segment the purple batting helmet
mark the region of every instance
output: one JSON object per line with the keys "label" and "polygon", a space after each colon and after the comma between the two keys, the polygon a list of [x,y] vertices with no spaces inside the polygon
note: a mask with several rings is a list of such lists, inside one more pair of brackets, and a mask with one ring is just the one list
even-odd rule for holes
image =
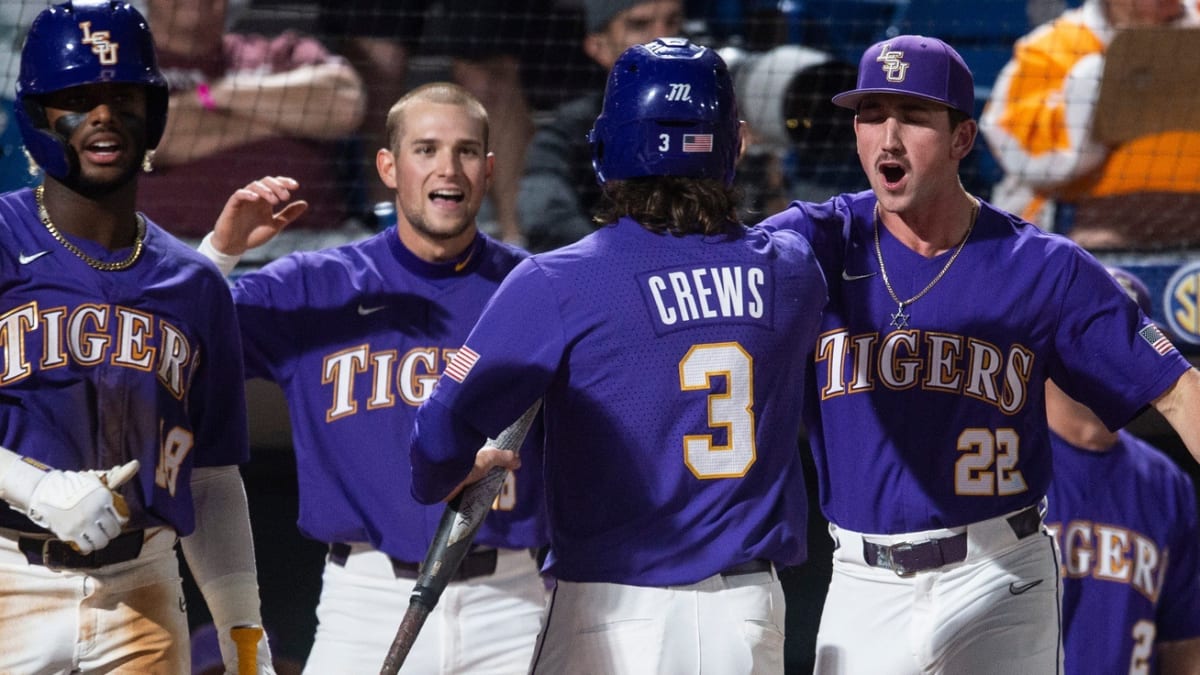
{"label": "purple batting helmet", "polygon": [[971,72],[959,54],[945,42],[935,38],[916,35],[903,35],[876,43],[865,51],[860,61],[857,88],[836,95],[831,99],[836,105],[856,110],[861,99],[868,94],[896,94],[912,96],[940,103],[973,117],[974,113],[974,84]]}
{"label": "purple batting helmet", "polygon": [[696,45],[684,38],[659,38],[651,43],[630,47],[616,60],[608,79],[602,110],[589,135],[595,172],[599,182],[649,176],[672,176],[716,179],[732,185],[737,156],[740,150],[740,126],[731,75],[725,63],[714,50]]}
{"label": "purple batting helmet", "polygon": [[1173,341],[1178,337],[1165,323],[1155,318],[1154,313],[1154,302],[1147,286],[1136,276],[1125,269],[1113,266],[1105,267],[1109,273],[1122,289],[1139,307],[1144,315],[1146,315],[1164,336]]}
{"label": "purple batting helmet", "polygon": [[26,149],[36,162],[49,175],[62,180],[69,175],[74,164],[69,145],[48,126],[44,109],[37,97],[81,85],[108,83],[128,83],[145,85],[147,92],[146,142],[148,150],[157,147],[165,128],[168,102],[167,84],[158,67],[153,37],[145,19],[132,5],[120,0],[74,0],[48,7],[34,19],[23,44],[14,115]]}

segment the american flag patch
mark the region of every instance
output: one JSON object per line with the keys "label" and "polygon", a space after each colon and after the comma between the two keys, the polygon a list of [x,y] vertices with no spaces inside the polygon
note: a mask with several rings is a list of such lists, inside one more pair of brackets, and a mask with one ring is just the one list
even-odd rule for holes
{"label": "american flag patch", "polygon": [[1165,355],[1175,348],[1168,338],[1154,325],[1148,325],[1140,330],[1138,334],[1159,353]]}
{"label": "american flag patch", "polygon": [[682,152],[698,152],[711,153],[713,149],[713,134],[683,134]]}
{"label": "american flag patch", "polygon": [[479,358],[478,354],[464,345],[456,352],[445,370],[445,374],[457,382],[462,383],[473,367]]}

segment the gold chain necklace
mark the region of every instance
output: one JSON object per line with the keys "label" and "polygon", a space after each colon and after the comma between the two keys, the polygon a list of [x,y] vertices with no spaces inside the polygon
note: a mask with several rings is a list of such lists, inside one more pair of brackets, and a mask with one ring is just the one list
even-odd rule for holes
{"label": "gold chain necklace", "polygon": [[980,208],[979,200],[973,198],[972,216],[968,229],[952,255],[938,274],[917,294],[906,300],[901,300],[892,287],[885,267],[880,244],[879,231],[882,226],[879,214],[879,206],[877,202],[874,208],[874,243],[881,274],[888,293],[898,306],[897,312],[891,315],[890,325],[899,329],[907,328],[910,315],[904,312],[906,308],[929,292],[941,279],[947,272],[962,251],[974,228]]}
{"label": "gold chain necklace", "polygon": [[83,251],[61,234],[50,218],[44,203],[44,186],[40,185],[34,190],[40,219],[51,235],[64,247],[91,267],[101,271],[117,271],[124,270],[130,267],[139,259],[144,247],[144,239],[146,230],[145,221],[141,215],[137,213],[137,231],[132,252],[125,260],[114,262],[108,262],[95,259]]}

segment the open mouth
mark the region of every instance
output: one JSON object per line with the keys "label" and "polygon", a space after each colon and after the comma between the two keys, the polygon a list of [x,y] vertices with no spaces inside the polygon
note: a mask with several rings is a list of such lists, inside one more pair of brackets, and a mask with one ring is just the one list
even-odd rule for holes
{"label": "open mouth", "polygon": [[433,191],[429,194],[429,198],[433,201],[438,202],[450,202],[456,204],[463,202],[465,198],[464,193],[460,190],[442,189]]}
{"label": "open mouth", "polygon": [[904,168],[897,164],[884,164],[879,167],[880,171],[888,185],[895,185],[905,176],[906,172]]}
{"label": "open mouth", "polygon": [[111,140],[99,140],[91,142],[84,146],[84,150],[91,158],[93,162],[100,163],[109,163],[116,160],[120,155],[122,151],[122,146],[119,142]]}

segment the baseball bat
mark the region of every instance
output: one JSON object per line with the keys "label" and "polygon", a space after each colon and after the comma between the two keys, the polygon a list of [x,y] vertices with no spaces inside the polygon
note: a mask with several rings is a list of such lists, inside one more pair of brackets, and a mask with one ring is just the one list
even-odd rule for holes
{"label": "baseball bat", "polygon": [[257,645],[264,632],[262,626],[252,625],[239,625],[230,629],[231,635],[236,647],[238,662],[238,675],[257,675],[258,671],[257,656]]}
{"label": "baseball bat", "polygon": [[[467,486],[447,504],[435,535],[422,564],[407,609],[383,663],[380,675],[397,675],[429,614],[433,610],[446,586],[457,570],[505,481],[508,471],[501,467],[494,467],[479,481]],[[497,438],[488,440],[483,446],[518,452],[542,403],[539,399],[519,419],[500,433]]]}

